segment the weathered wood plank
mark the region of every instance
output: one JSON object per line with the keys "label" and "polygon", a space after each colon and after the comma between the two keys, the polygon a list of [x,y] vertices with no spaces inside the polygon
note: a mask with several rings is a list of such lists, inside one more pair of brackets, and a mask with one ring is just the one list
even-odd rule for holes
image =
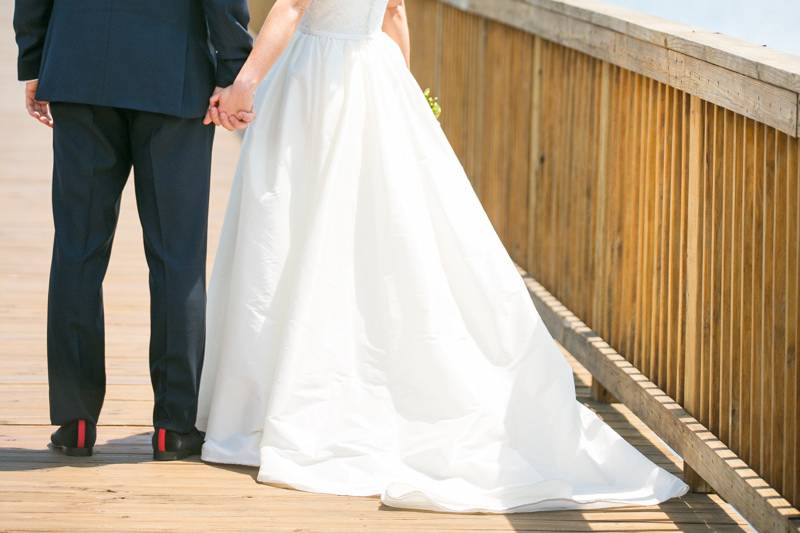
{"label": "weathered wood plank", "polygon": [[[750,63],[738,71],[731,68],[736,66],[730,55],[724,55],[728,60],[715,63],[707,59],[719,57],[710,53],[698,59],[699,53],[686,54],[686,47],[669,48],[666,37],[642,39],[642,33],[633,30],[638,27],[622,19],[618,24],[611,23],[613,17],[605,15],[599,19],[604,23],[599,25],[596,17],[588,16],[586,8],[579,10],[564,9],[565,3],[548,0],[441,0],[445,3],[524,30],[567,47],[575,49],[678,88],[776,128],[792,136],[798,136],[800,125],[798,118],[798,94],[800,90],[800,65],[796,66],[786,59],[786,72],[767,64],[760,71]],[[766,81],[760,76],[752,76],[754,67],[756,73],[764,71],[771,73]],[[600,3],[588,2],[595,8],[600,9]],[[785,80],[784,86],[775,84]]]}
{"label": "weathered wood plank", "polygon": [[523,0],[529,3],[568,15],[661,46],[671,49],[765,82],[800,93],[800,58],[716,32],[708,31],[597,0]]}
{"label": "weathered wood plank", "polygon": [[797,131],[798,112],[797,103],[797,93],[783,89],[674,51],[669,51],[669,75],[667,83],[690,93],[698,95],[706,100],[769,125],[789,134],[795,136]]}

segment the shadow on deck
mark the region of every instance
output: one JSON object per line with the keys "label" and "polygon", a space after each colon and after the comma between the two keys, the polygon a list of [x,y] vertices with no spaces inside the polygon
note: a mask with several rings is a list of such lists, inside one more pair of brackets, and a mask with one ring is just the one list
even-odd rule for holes
{"label": "shadow on deck", "polygon": [[[174,463],[155,463],[150,460],[149,406],[150,392],[147,383],[112,383],[110,397],[95,456],[89,459],[67,458],[43,448],[51,429],[44,419],[46,390],[43,380],[22,382],[6,377],[0,398],[4,407],[0,430],[0,529],[27,530],[151,529],[220,529],[318,532],[355,531],[393,532],[450,531],[739,531],[748,528],[742,519],[717,496],[696,494],[658,506],[590,511],[570,511],[507,515],[456,515],[396,510],[382,506],[377,499],[320,495],[256,484],[254,468],[210,466],[196,460]],[[621,404],[597,404],[589,399],[590,375],[567,354],[573,366],[579,398],[647,456],[674,473],[679,473],[682,462]],[[111,372],[118,374],[125,372],[112,362]]]}

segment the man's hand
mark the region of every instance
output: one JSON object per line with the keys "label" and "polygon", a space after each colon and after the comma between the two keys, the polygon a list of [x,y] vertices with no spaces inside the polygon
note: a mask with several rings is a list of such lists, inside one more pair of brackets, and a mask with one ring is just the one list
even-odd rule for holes
{"label": "man's hand", "polygon": [[36,92],[38,88],[38,80],[34,80],[26,82],[25,89],[25,95],[26,107],[29,114],[32,117],[42,124],[51,128],[53,127],[53,120],[50,111],[49,102],[40,101],[36,99]]}
{"label": "man's hand", "polygon": [[237,83],[226,88],[216,88],[209,101],[209,108],[204,119],[204,124],[208,125],[212,123],[223,126],[230,131],[243,130],[254,120],[256,114],[252,111],[253,105],[254,91],[246,89],[243,84]]}
{"label": "man's hand", "polygon": [[222,126],[217,107],[220,94],[224,91],[224,88],[216,86],[209,100],[209,106],[203,121],[204,125],[214,124],[218,126]]}

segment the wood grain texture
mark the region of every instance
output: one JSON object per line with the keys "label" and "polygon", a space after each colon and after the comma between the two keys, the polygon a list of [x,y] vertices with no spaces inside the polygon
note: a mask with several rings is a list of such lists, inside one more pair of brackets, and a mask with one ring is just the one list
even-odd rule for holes
{"label": "wood grain texture", "polygon": [[[483,118],[481,175],[473,181],[496,228],[516,260],[646,376],[676,400],[789,501],[798,504],[798,387],[797,382],[798,288],[798,140],[791,132],[796,94],[783,87],[702,57],[673,50],[649,31],[615,23],[612,14],[587,15],[593,0],[555,3],[548,0],[504,1],[441,1],[446,10],[466,9],[470,17],[485,15],[487,45],[476,55],[461,59],[463,80],[482,63],[481,104],[466,111]],[[463,102],[476,85],[452,84],[439,93],[446,111],[448,101]],[[444,127],[465,162],[475,157],[457,141],[465,134],[445,120]],[[512,103],[525,120],[510,120],[505,104],[492,101],[497,97]],[[531,146],[527,155],[508,140],[507,131]],[[459,107],[458,124],[477,124]],[[697,87],[703,83],[716,86],[714,96]],[[600,383],[593,385],[598,399],[607,396]],[[530,54],[518,51],[519,42],[531,47]],[[694,477],[692,485],[705,490],[703,480]],[[504,132],[491,121],[499,115]],[[497,21],[506,21],[510,27],[503,31]],[[525,41],[523,33],[534,32],[533,39]],[[529,56],[533,65],[529,84]]]}
{"label": "wood grain texture", "polygon": [[524,0],[529,3],[574,17],[685,54],[795,92],[800,91],[800,58],[733,37],[650,15],[597,0]]}

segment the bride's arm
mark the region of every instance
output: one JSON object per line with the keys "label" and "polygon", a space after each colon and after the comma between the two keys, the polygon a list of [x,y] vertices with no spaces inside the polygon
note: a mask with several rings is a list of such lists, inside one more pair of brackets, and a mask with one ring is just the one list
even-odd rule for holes
{"label": "bride's arm", "polygon": [[232,85],[211,97],[209,111],[206,117],[206,123],[214,122],[222,125],[231,130],[244,125],[240,113],[252,110],[254,95],[257,87],[277,60],[289,42],[311,0],[276,0],[267,17],[254,44],[253,49]]}
{"label": "bride's arm", "polygon": [[405,59],[406,64],[410,66],[410,39],[408,23],[405,8],[404,0],[389,0],[383,23],[383,31],[391,37],[399,46]]}

